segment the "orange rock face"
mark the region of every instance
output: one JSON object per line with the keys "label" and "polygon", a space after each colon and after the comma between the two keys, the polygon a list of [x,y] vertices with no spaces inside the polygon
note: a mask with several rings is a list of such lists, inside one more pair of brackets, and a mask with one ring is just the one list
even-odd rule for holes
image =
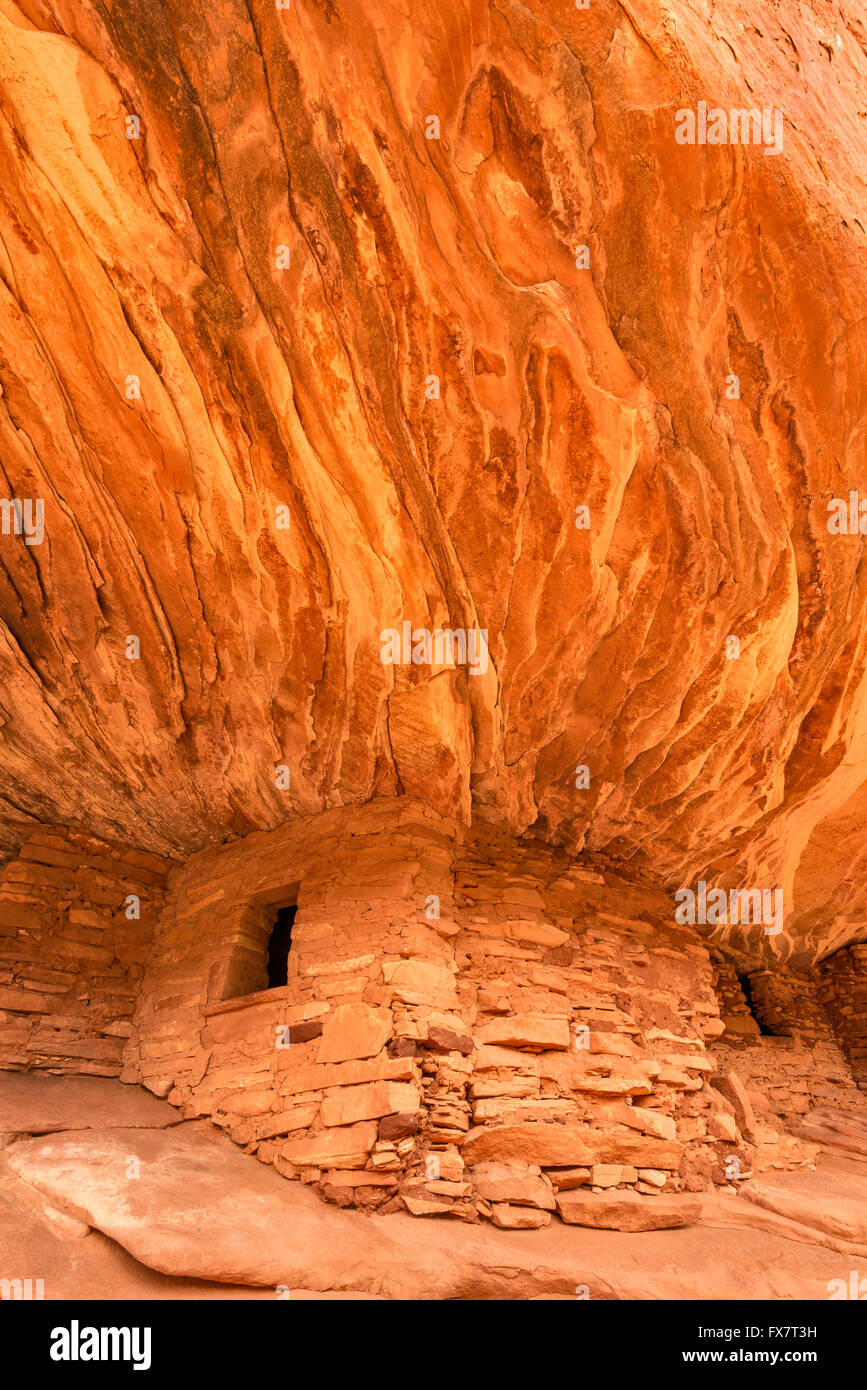
{"label": "orange rock face", "polygon": [[782,889],[785,930],[767,949],[815,956],[864,937],[863,822],[867,807],[866,576],[858,530],[865,471],[867,35],[857,3],[672,0],[455,3],[431,9],[293,1],[108,8],[91,0],[7,0],[0,14],[0,449],[6,482],[0,555],[3,843],[11,854],[37,823],[71,825],[169,857],[328,808],[406,792],[441,812],[652,868],[671,884]]}

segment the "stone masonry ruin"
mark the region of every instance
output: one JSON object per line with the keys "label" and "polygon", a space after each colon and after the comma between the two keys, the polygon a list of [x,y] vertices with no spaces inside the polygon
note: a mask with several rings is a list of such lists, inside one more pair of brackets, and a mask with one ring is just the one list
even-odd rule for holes
{"label": "stone masonry ruin", "polygon": [[865,949],[846,947],[806,973],[752,966],[675,921],[671,892],[598,856],[572,857],[533,841],[467,829],[404,797],[329,812],[199,852],[180,865],[67,830],[37,831],[0,873],[0,1068],[118,1077],[142,1084],[189,1118],[208,1117],[248,1153],[342,1206],[479,1220],[520,1229],[548,1224],[552,1215],[592,1225],[585,1204],[613,1189],[647,1198],[736,1186],[757,1171],[808,1166],[817,1151],[797,1128],[813,1106],[833,1105],[863,1113]]}

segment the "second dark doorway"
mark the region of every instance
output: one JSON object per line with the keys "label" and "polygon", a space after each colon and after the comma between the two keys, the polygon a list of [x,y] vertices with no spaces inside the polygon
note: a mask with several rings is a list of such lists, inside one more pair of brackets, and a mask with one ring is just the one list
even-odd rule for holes
{"label": "second dark doorway", "polygon": [[288,957],[291,945],[292,931],[298,905],[292,904],[279,909],[268,943],[268,989],[287,985],[288,975]]}

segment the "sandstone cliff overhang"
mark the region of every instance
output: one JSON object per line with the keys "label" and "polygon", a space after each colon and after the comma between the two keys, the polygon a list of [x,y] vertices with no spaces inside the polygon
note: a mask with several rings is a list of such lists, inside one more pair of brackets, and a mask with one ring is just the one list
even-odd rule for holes
{"label": "sandstone cliff overhang", "polygon": [[[577,852],[583,848],[651,867],[674,889],[700,881],[785,892],[785,948],[811,958],[864,938],[866,575],[858,525],[865,470],[867,55],[863,17],[853,0],[792,0],[782,16],[753,0],[710,9],[700,0],[446,6],[435,13],[330,4],[106,7],[91,0],[22,3],[0,13],[0,289],[0,441],[6,501],[0,545],[3,848],[12,855],[37,825],[67,825],[176,860],[231,837],[384,795],[421,796],[433,809]],[[382,634],[410,631],[487,633],[484,663],[384,664]],[[768,111],[771,123],[755,143],[679,143],[678,112]]]}

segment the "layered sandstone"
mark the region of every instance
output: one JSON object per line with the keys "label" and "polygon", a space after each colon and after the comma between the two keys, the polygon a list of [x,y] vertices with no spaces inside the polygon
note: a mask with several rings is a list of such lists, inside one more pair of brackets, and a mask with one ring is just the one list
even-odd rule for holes
{"label": "layered sandstone", "polygon": [[[677,886],[707,881],[785,891],[785,930],[773,939],[723,925],[714,934],[737,949],[802,965],[864,937],[866,579],[858,537],[828,531],[828,503],[864,486],[866,37],[853,0],[744,0],[718,7],[701,0],[458,2],[434,9],[266,1],[107,7],[92,0],[6,0],[0,12],[0,231],[0,439],[7,496],[45,501],[45,540],[0,536],[3,846],[12,858],[37,826],[66,826],[176,860],[224,840],[383,795],[419,796],[440,813],[566,850],[604,852]],[[703,103],[782,112],[784,147],[678,145],[676,112]],[[383,665],[380,633],[411,625],[488,632],[489,667]]]}

